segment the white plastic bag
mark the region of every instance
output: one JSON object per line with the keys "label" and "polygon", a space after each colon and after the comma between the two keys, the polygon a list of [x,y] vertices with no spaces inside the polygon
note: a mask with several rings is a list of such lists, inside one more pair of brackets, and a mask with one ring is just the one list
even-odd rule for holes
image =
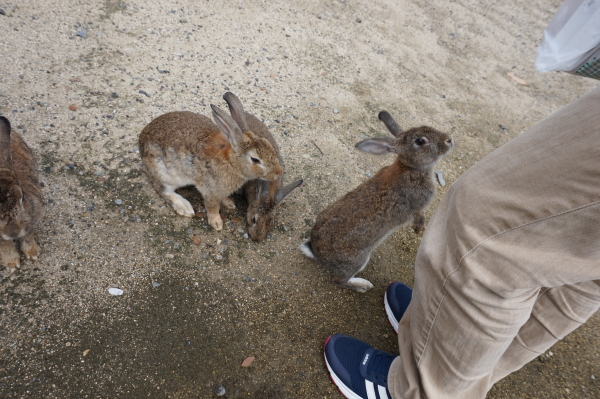
{"label": "white plastic bag", "polygon": [[544,31],[544,37],[539,49],[535,65],[540,72],[555,71],[563,71],[576,72],[585,62],[594,61],[592,56],[600,51],[600,0],[566,0],[561,6],[552,20]]}

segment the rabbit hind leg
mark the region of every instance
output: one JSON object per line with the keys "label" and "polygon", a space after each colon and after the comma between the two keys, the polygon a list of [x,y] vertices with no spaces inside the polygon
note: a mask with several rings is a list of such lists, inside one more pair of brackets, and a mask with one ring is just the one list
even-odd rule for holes
{"label": "rabbit hind leg", "polygon": [[177,176],[168,170],[162,159],[151,158],[147,158],[143,160],[146,173],[154,188],[174,209],[180,215],[188,217],[193,217],[195,213],[191,203],[174,191],[178,188],[193,184],[192,180],[188,181]]}
{"label": "rabbit hind leg", "polygon": [[364,262],[359,264],[360,266],[357,271],[357,268],[353,268],[354,272],[349,273],[339,269],[334,271],[334,275],[332,281],[335,284],[341,287],[351,289],[355,291],[363,293],[374,287],[368,280],[362,278],[354,277],[354,275],[362,271],[366,266],[370,259],[370,256],[367,256],[367,258]]}
{"label": "rabbit hind leg", "polygon": [[231,197],[227,197],[221,201],[223,205],[224,206],[228,209],[232,210],[236,209],[235,203],[233,199]]}

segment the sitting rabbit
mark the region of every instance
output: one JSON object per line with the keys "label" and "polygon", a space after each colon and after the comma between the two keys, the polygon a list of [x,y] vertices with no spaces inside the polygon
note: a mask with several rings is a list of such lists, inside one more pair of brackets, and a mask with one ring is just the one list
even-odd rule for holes
{"label": "sitting rabbit", "polygon": [[[280,203],[295,189],[303,184],[303,180],[298,180],[283,187],[283,173],[280,177],[273,181],[267,181],[258,179],[247,182],[243,188],[248,204],[247,214],[248,232],[252,239],[258,241],[263,239],[274,224],[276,207]],[[265,124],[253,115],[244,112],[243,106],[240,100],[232,93],[228,92],[223,97],[227,103],[232,117],[243,131],[251,131],[257,136],[266,139],[270,142],[277,154],[278,160],[283,168],[283,161],[280,155],[279,146]]]}
{"label": "sitting rabbit", "polygon": [[40,250],[35,240],[34,229],[42,217],[42,207],[41,190],[38,175],[37,164],[32,151],[19,134],[11,131],[11,125],[7,118],[0,116],[0,254],[0,261],[10,272],[14,272],[20,265],[20,257],[12,240],[18,240],[20,244],[20,249],[27,259],[37,260]]}
{"label": "sitting rabbit", "polygon": [[174,191],[178,188],[191,185],[196,187],[203,197],[209,223],[215,230],[222,230],[223,224],[219,211],[221,203],[231,209],[235,208],[234,202],[229,196],[249,180],[260,179],[271,181],[276,180],[281,176],[282,171],[277,152],[269,141],[240,126],[228,115],[216,106],[211,105],[216,126],[208,117],[190,112],[172,112],[159,116],[148,124],[142,131],[139,138],[139,147],[144,168],[155,189],[175,210],[178,214],[189,217],[194,216],[194,209],[188,201]]}
{"label": "sitting rabbit", "polygon": [[412,222],[414,231],[420,234],[425,228],[425,219],[422,212],[431,200],[435,192],[435,184],[433,178],[433,167],[437,161],[448,153],[454,144],[451,136],[427,126],[423,126],[402,131],[388,112],[382,111],[378,116],[396,138],[374,138],[362,141],[356,145],[359,150],[375,154],[396,153],[397,157],[394,163],[381,169],[371,178],[360,185],[323,211],[318,217],[311,233],[310,240],[301,245],[301,249],[304,254],[325,264],[333,271],[333,283],[363,293],[374,286],[368,281],[354,276],[365,268],[373,250],[402,225]]}

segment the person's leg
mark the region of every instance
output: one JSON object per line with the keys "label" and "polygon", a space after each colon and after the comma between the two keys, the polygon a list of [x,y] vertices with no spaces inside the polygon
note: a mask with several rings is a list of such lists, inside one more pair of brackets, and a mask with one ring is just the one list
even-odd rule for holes
{"label": "person's leg", "polygon": [[[400,356],[393,361],[388,378],[389,389],[395,399],[422,398],[436,399],[483,398],[502,372],[494,370],[530,316],[542,287],[555,287],[600,279],[600,124],[600,88],[564,108],[484,158],[457,180],[438,206],[426,230],[415,263],[415,283],[412,302],[399,325],[399,342]],[[523,356],[512,362],[507,355],[503,370],[513,370],[522,366]],[[551,318],[545,328],[552,330],[560,323]]]}
{"label": "person's leg", "polygon": [[547,289],[537,299],[530,317],[495,366],[491,382],[494,383],[520,368],[546,351],[558,341],[563,338],[582,324],[600,308],[600,280],[596,280]]}

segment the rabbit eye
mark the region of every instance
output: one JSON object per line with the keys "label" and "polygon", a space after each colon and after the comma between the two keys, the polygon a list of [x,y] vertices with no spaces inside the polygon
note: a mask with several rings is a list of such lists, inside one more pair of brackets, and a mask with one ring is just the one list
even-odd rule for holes
{"label": "rabbit eye", "polygon": [[417,146],[422,146],[428,143],[428,142],[427,138],[423,137],[422,138],[418,138],[415,140],[415,144],[419,145]]}
{"label": "rabbit eye", "polygon": [[261,164],[261,163],[260,159],[252,157],[250,157],[252,162],[256,164]]}
{"label": "rabbit eye", "polygon": [[257,217],[255,216],[253,216],[252,221],[253,224],[255,225],[257,222]]}

